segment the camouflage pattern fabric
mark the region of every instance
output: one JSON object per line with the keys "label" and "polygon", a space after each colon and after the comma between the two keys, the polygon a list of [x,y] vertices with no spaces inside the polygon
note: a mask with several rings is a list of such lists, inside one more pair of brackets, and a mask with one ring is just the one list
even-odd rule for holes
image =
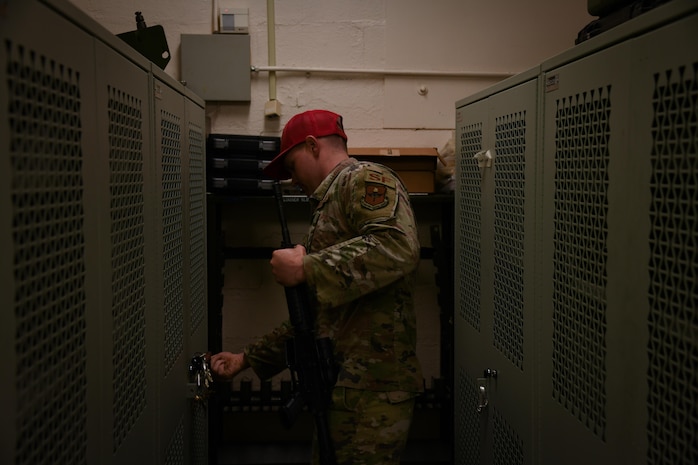
{"label": "camouflage pattern fabric", "polygon": [[[328,412],[329,429],[332,436],[338,465],[399,465],[402,452],[406,444],[414,408],[415,400],[413,394],[404,392],[375,392],[338,387],[334,389],[332,395],[332,404]],[[312,464],[316,465],[320,464],[318,445],[314,439]]]}
{"label": "camouflage pattern fabric", "polygon": [[[309,199],[313,208],[313,216],[305,244],[308,254],[303,258],[309,292],[314,300],[319,337],[329,336],[335,345],[335,358],[339,365],[339,374],[336,386],[369,391],[418,393],[423,390],[422,372],[416,353],[416,327],[413,293],[420,249],[414,216],[407,191],[395,173],[386,167],[349,158],[334,169]],[[290,335],[291,327],[286,324],[245,349],[247,360],[261,379],[267,379],[285,368],[285,341]]]}

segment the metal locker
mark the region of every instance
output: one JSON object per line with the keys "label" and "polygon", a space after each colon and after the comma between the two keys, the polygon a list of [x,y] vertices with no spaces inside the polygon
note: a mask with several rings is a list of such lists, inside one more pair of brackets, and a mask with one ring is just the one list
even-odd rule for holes
{"label": "metal locker", "polygon": [[695,315],[698,304],[697,276],[698,272],[698,145],[698,55],[694,47],[676,47],[671,45],[698,42],[698,17],[694,15],[666,28],[638,39],[639,56],[633,67],[633,95],[644,96],[632,102],[632,133],[640,135],[632,139],[630,154],[642,154],[650,161],[642,163],[645,171],[644,199],[649,195],[649,205],[644,202],[641,214],[649,230],[646,252],[650,255],[646,267],[647,343],[642,345],[647,352],[646,372],[638,373],[646,386],[646,422],[640,434],[647,438],[647,463],[696,463],[698,456],[695,425],[698,418],[697,362],[698,342],[698,322]]}
{"label": "metal locker", "polygon": [[641,250],[643,262],[638,274],[641,278],[631,289],[641,296],[642,302],[625,301],[622,344],[635,339],[635,350],[647,360],[627,375],[638,380],[636,384],[646,389],[634,391],[633,407],[642,410],[641,421],[633,431],[635,440],[642,438],[641,451],[648,464],[672,463],[689,464],[698,462],[698,442],[695,437],[698,420],[698,320],[695,313],[698,308],[698,137],[698,54],[695,47],[676,46],[676,44],[698,44],[698,13],[637,39],[632,66],[630,142],[623,169],[630,171],[636,166],[636,175],[623,177],[630,217],[624,216],[619,220],[643,226],[626,237],[635,238],[636,245],[624,243],[624,259]]}
{"label": "metal locker", "polygon": [[[186,292],[185,296],[187,319],[185,326],[189,340],[188,355],[203,354],[208,351],[208,293],[206,230],[207,223],[206,216],[205,127],[203,101],[189,92],[185,92],[185,120],[186,124],[185,145],[187,151],[185,202],[185,272]],[[191,448],[189,455],[191,465],[204,465],[209,463],[208,404],[207,400],[208,392],[196,385],[196,380],[190,380],[188,397],[190,401],[190,425],[187,438]]]}
{"label": "metal locker", "polygon": [[[497,382],[486,408],[510,405],[530,399],[530,432],[523,432],[523,461],[530,461],[526,441],[532,439],[534,464],[585,463],[694,464],[698,459],[694,428],[698,420],[695,357],[698,340],[696,271],[698,266],[698,204],[696,175],[698,162],[698,95],[697,74],[698,8],[694,1],[674,0],[539,65],[533,176],[524,175],[523,268],[510,267],[523,273],[524,305],[523,358],[524,374],[529,361],[535,368],[520,380],[523,387],[532,386],[533,394],[522,398],[504,390],[504,372],[497,369]],[[493,425],[473,414],[471,404],[479,401],[477,388],[490,384],[476,380],[477,371],[508,352],[493,349],[498,302],[517,295],[511,288],[487,286],[488,279],[496,280],[498,214],[509,224],[515,223],[515,213],[497,208],[498,153],[494,156],[492,174],[478,172],[468,160],[486,148],[493,134],[493,109],[501,98],[511,107],[519,100],[505,91],[520,83],[521,75],[457,103],[458,162],[456,202],[456,335],[456,455],[459,463],[517,463],[517,457],[499,455]],[[527,427],[509,409],[504,417],[515,435]],[[517,264],[510,256],[500,263]]]}
{"label": "metal locker", "polygon": [[[91,164],[89,147],[95,146],[97,130],[93,116],[95,102],[94,39],[78,27],[34,1],[10,1],[3,5],[3,14],[0,18],[0,82],[0,105],[3,109],[0,125],[0,204],[2,213],[0,227],[1,318],[0,339],[7,370],[0,388],[1,408],[8,420],[3,422],[1,433],[0,462],[18,464],[82,463],[95,448],[92,435],[100,426],[100,419],[91,408],[99,400],[92,387],[100,384],[98,361],[90,350],[95,341],[91,329],[100,325],[99,287],[101,279],[93,259],[99,252],[95,229],[83,229],[91,213],[86,201],[97,194],[85,168]],[[46,29],[62,40],[46,40],[25,26],[30,21],[39,30]]]}
{"label": "metal locker", "polygon": [[147,272],[152,263],[153,237],[146,232],[153,229],[155,220],[151,213],[155,201],[146,191],[153,174],[149,161],[152,144],[148,63],[144,60],[136,64],[102,42],[96,41],[97,99],[95,110],[99,139],[91,157],[103,163],[99,171],[89,170],[91,181],[105,189],[89,201],[101,203],[101,208],[95,210],[95,225],[101,231],[99,265],[105,278],[100,289],[102,316],[100,347],[100,365],[103,371],[101,404],[99,410],[102,420],[101,437],[102,451],[110,451],[110,455],[100,457],[102,462],[115,464],[133,461],[135,457],[155,461],[157,456],[156,444],[151,438],[157,412],[156,372],[159,361],[153,348],[154,336],[149,322],[154,321],[157,313],[146,291],[155,284]]}
{"label": "metal locker", "polygon": [[[151,195],[158,200],[153,213],[160,221],[154,231],[156,249],[159,254],[156,280],[161,286],[152,290],[156,294],[160,311],[158,319],[161,326],[159,346],[160,358],[160,383],[167,384],[166,379],[176,365],[185,364],[184,341],[184,263],[183,259],[184,237],[184,203],[183,166],[186,155],[183,145],[185,128],[184,113],[184,100],[182,95],[158,79],[153,79],[154,150],[151,162],[154,166],[155,177],[150,185]],[[180,398],[184,393],[185,386],[180,383],[171,382],[170,394]],[[166,423],[171,427],[179,422],[171,417]],[[177,388],[182,392],[176,394]]]}
{"label": "metal locker", "polygon": [[454,245],[455,253],[454,281],[455,287],[454,330],[454,463],[481,463],[481,456],[487,439],[485,418],[478,409],[479,403],[479,389],[476,383],[479,370],[484,369],[486,363],[476,346],[480,336],[481,306],[481,237],[482,198],[479,169],[473,158],[475,154],[481,152],[484,144],[483,137],[487,120],[486,102],[481,101],[456,110],[456,152],[455,237]]}
{"label": "metal locker", "polygon": [[610,48],[545,73],[543,180],[542,212],[540,317],[542,322],[540,338],[548,343],[541,344],[541,417],[541,441],[549,445],[541,449],[542,463],[558,462],[564,456],[571,463],[606,462],[613,456],[607,445],[613,436],[609,429],[609,379],[622,374],[609,369],[608,354],[618,349],[609,338],[610,308],[608,289],[613,258],[608,254],[612,223],[610,207],[613,153],[622,151],[627,142],[628,99],[627,74],[629,43]]}
{"label": "metal locker", "polygon": [[538,81],[535,70],[485,99],[457,109],[457,152],[456,233],[457,241],[455,343],[456,401],[456,430],[462,432],[455,438],[457,463],[532,463],[534,450],[532,429],[535,362],[532,357],[535,345],[533,314],[533,276],[523,272],[533,266],[535,239],[535,167]]}
{"label": "metal locker", "polygon": [[[161,284],[153,290],[161,312],[155,324],[159,326],[160,369],[158,383],[158,391],[162,408],[159,419],[160,451],[165,463],[184,461],[195,463],[208,463],[207,436],[201,428],[207,428],[205,405],[202,401],[192,400],[196,395],[185,381],[192,353],[207,351],[205,272],[202,261],[205,256],[204,235],[204,194],[201,189],[206,178],[196,179],[196,175],[204,175],[203,160],[204,153],[203,112],[201,104],[189,104],[170,78],[160,71],[153,69],[153,106],[155,137],[153,160],[156,176],[152,185],[154,198],[158,199],[155,216],[161,222],[154,230],[156,249],[159,254],[156,281]],[[190,439],[194,437],[205,444],[193,443]]]}
{"label": "metal locker", "polygon": [[0,105],[8,110],[0,120],[0,189],[2,257],[0,263],[2,319],[0,334],[9,372],[0,388],[3,410],[10,419],[2,425],[0,462],[21,464],[66,463],[208,463],[206,392],[197,385],[206,359],[193,353],[207,351],[205,243],[204,102],[71,5],[63,0],[11,0],[4,5],[0,21],[0,81]]}
{"label": "metal locker", "polygon": [[542,463],[609,461],[624,463],[694,463],[698,456],[694,440],[685,436],[698,417],[694,384],[696,366],[687,361],[696,348],[698,329],[691,314],[696,307],[696,204],[695,200],[696,132],[696,54],[693,47],[676,47],[682,43],[696,43],[698,22],[695,15],[546,72],[546,83],[556,84],[545,94],[544,213],[544,247],[542,299],[543,320],[553,320],[540,336],[553,344],[541,346],[541,415],[550,421],[541,422]]}

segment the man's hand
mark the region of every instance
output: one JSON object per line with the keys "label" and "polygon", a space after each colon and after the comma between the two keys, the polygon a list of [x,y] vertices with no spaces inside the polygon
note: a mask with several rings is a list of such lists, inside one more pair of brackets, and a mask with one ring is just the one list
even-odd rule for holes
{"label": "man's hand", "polygon": [[249,365],[243,353],[220,352],[211,357],[211,369],[217,379],[225,381],[230,381],[240,372],[249,367]]}
{"label": "man's hand", "polygon": [[306,254],[305,246],[297,245],[293,248],[287,248],[275,250],[272,254],[271,262],[272,272],[277,282],[287,287],[292,287],[306,281],[305,273],[303,267],[303,258]]}

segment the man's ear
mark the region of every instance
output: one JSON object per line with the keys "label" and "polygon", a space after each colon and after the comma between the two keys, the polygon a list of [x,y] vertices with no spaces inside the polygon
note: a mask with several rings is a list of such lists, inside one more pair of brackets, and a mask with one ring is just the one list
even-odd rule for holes
{"label": "man's ear", "polygon": [[305,142],[306,146],[314,156],[317,156],[319,149],[319,144],[318,140],[315,136],[309,135],[307,136],[306,137]]}

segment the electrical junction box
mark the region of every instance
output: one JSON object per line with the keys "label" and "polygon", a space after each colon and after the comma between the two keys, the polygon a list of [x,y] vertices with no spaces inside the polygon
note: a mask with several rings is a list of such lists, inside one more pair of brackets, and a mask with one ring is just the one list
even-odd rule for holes
{"label": "electrical junction box", "polygon": [[220,33],[224,33],[247,34],[249,31],[249,9],[245,8],[234,8],[220,7],[219,10],[218,25]]}
{"label": "electrical junction box", "polygon": [[201,35],[181,34],[181,74],[183,83],[205,101],[240,101],[249,102],[251,98],[251,69],[250,36],[246,34],[223,34]]}

